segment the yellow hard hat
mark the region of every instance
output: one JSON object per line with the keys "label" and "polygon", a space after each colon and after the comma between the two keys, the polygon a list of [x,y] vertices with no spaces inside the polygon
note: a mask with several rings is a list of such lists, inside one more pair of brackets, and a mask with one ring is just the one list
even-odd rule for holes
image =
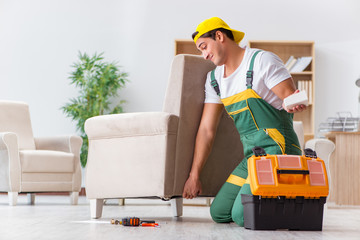
{"label": "yellow hard hat", "polygon": [[199,37],[200,37],[204,34],[212,30],[220,28],[223,28],[231,31],[234,37],[234,40],[238,45],[243,38],[245,34],[243,32],[232,29],[221,19],[217,17],[214,17],[207,19],[202,22],[197,26],[196,31],[197,33],[194,38],[194,40],[195,44]]}

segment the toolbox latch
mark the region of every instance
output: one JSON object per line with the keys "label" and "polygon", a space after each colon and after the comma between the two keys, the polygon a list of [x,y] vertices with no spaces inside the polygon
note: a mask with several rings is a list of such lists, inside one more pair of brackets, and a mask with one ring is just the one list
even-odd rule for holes
{"label": "toolbox latch", "polygon": [[251,149],[256,157],[261,156],[265,156],[267,155],[264,149],[258,146],[255,147]]}
{"label": "toolbox latch", "polygon": [[304,149],[304,153],[306,157],[314,158],[318,158],[317,157],[316,151],[313,150],[309,148],[305,148],[307,149]]}

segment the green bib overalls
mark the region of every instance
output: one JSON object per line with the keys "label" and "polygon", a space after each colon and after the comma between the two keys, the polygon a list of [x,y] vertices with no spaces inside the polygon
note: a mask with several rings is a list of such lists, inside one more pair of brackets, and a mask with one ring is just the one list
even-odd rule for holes
{"label": "green bib overalls", "polygon": [[[236,222],[238,225],[243,226],[243,207],[241,201],[241,194],[251,194],[250,186],[246,179],[248,175],[247,164],[247,159],[253,155],[252,147],[259,146],[265,149],[266,153],[271,154],[285,154],[302,155],[297,136],[293,129],[293,115],[283,110],[276,109],[264,100],[252,89],[253,69],[254,63],[256,56],[260,51],[256,51],[252,56],[249,69],[247,72],[247,90],[221,100],[224,105],[226,110],[233,120],[240,135],[244,150],[244,158],[241,162],[235,169],[221,188],[213,202],[210,210],[213,220],[217,222]],[[214,71],[211,72],[211,83],[220,97],[220,92],[215,78]]]}

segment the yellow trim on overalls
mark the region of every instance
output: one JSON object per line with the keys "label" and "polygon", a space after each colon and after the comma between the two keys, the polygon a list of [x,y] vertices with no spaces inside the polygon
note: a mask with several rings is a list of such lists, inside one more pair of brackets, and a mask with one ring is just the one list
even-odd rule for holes
{"label": "yellow trim on overalls", "polygon": [[228,178],[226,182],[236,185],[241,187],[242,186],[246,183],[246,179],[240,177],[235,175],[231,174]]}
{"label": "yellow trim on overalls", "polygon": [[[246,99],[246,103],[249,109],[249,111],[252,117],[254,123],[257,129],[258,131],[259,129],[258,125],[251,110],[248,103],[248,99]],[[251,89],[249,90],[253,91],[255,94],[255,91]]]}
{"label": "yellow trim on overalls", "polygon": [[221,100],[225,107],[226,106],[243,101],[246,101],[246,107],[236,110],[237,111],[228,112],[228,113],[232,119],[233,117],[231,116],[240,113],[244,111],[249,110],[250,114],[257,129],[258,131],[259,129],[258,125],[250,108],[248,103],[248,99],[250,98],[254,98],[261,99],[261,97],[252,89],[247,89],[235,95],[222,99]]}
{"label": "yellow trim on overalls", "polygon": [[261,98],[256,92],[251,89],[247,89],[239,93],[229,97],[222,99],[221,100],[224,105],[225,106],[226,106],[242,101],[246,100],[249,98]]}
{"label": "yellow trim on overalls", "polygon": [[285,154],[285,139],[284,137],[277,129],[273,128],[264,129],[264,131],[266,131],[266,135],[267,133],[279,146],[282,152],[282,154]]}
{"label": "yellow trim on overalls", "polygon": [[229,115],[232,115],[237,114],[244,111],[249,110],[249,107],[245,107],[243,108],[232,112],[228,112]]}
{"label": "yellow trim on overalls", "polygon": [[298,146],[294,144],[291,145],[297,148],[301,151],[303,150]]}

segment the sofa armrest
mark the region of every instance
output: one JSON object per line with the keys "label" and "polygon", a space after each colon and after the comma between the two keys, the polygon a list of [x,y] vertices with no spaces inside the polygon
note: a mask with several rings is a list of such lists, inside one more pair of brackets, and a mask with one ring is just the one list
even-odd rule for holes
{"label": "sofa armrest", "polygon": [[0,187],[0,191],[15,192],[20,192],[21,167],[20,163],[17,134],[9,132],[0,132]]}
{"label": "sofa armrest", "polygon": [[116,138],[132,136],[151,135],[161,134],[166,133],[177,133],[178,117],[172,114],[163,112],[142,112],[138,113],[129,113],[105,115],[93,117],[86,120],[85,125],[85,131],[90,141],[91,140],[95,139],[112,138]]}
{"label": "sofa armrest", "polygon": [[36,137],[34,138],[35,142],[36,150],[46,150],[59,151],[77,154],[81,151],[80,150],[82,143],[82,138],[78,136],[72,135],[70,136],[66,136],[44,137]]}

